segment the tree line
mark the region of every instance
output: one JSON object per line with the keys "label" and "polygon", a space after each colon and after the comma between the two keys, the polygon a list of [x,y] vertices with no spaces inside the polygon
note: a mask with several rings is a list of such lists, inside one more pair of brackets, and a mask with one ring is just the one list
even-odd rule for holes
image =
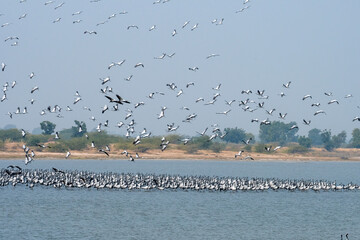
{"label": "tree line", "polygon": [[[211,150],[215,152],[219,152],[226,149],[237,150],[239,143],[245,151],[264,152],[266,145],[273,145],[288,146],[290,152],[306,152],[312,147],[321,147],[329,151],[339,147],[360,148],[360,129],[356,128],[352,131],[350,142],[346,142],[347,134],[343,131],[336,135],[333,135],[330,130],[311,129],[306,136],[297,136],[298,130],[295,122],[285,123],[279,121],[275,121],[268,125],[261,125],[259,132],[258,139],[252,134],[240,128],[225,128],[218,134],[224,137],[210,141],[208,136],[201,136],[191,137],[174,134],[165,137],[178,149],[182,149],[189,153],[194,153],[200,150]],[[117,149],[136,149],[137,151],[144,152],[150,149],[158,149],[162,138],[159,136],[153,136],[142,140],[138,146],[132,145],[132,138],[108,134],[106,131],[98,132],[88,132],[85,122],[74,120],[75,126],[63,130],[59,132],[61,139],[55,140],[53,135],[56,127],[54,123],[48,121],[44,121],[39,124],[43,134],[30,134],[24,139],[21,134],[21,130],[14,128],[0,130],[0,149],[3,148],[6,141],[15,142],[23,142],[29,146],[35,146],[45,143],[49,143],[48,151],[82,150],[88,148],[91,142],[95,141],[98,147],[102,147],[109,144],[113,144]],[[185,145],[183,139],[190,138],[189,143]],[[249,145],[245,142],[251,140]]]}

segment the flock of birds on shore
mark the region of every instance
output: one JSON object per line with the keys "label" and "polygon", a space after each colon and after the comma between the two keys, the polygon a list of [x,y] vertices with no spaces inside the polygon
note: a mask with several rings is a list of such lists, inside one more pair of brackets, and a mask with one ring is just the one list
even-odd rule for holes
{"label": "flock of birds on shore", "polygon": [[[136,122],[133,115],[138,108],[148,104],[153,99],[159,96],[169,94],[161,91],[150,92],[147,97],[147,101],[139,101],[138,99],[130,101],[128,98],[130,94],[124,93],[118,93],[109,85],[112,81],[111,76],[100,78],[101,92],[107,102],[101,109],[101,115],[104,116],[110,111],[120,111],[122,107],[127,106],[125,119],[116,123],[117,128],[126,128],[125,135],[128,138],[133,138],[133,145],[141,144],[142,139],[146,138],[151,136],[151,132],[144,128],[141,132],[135,129]],[[245,112],[264,111],[268,117],[262,120],[257,118],[252,118],[251,123],[257,123],[260,125],[271,125],[270,118],[275,116],[277,109],[273,107],[266,109],[267,106],[266,101],[269,97],[264,89],[253,90],[247,89],[241,91],[242,100],[225,100],[226,110],[214,113],[214,114],[228,116],[233,109],[232,105],[238,104],[240,110]],[[45,116],[49,114],[54,114],[59,118],[63,118],[64,108],[66,112],[71,112],[79,103],[84,101],[79,90],[74,90],[74,101],[65,107],[58,104],[45,107],[41,110],[40,115]],[[220,124],[216,123],[210,126],[204,126],[204,129],[194,132],[199,136],[208,136],[208,141],[212,141],[224,138],[227,133],[221,131]],[[194,104],[214,105],[221,96],[221,90],[222,84],[220,83],[212,88],[212,97],[208,100],[202,97],[194,98]],[[168,82],[165,87],[171,92],[175,92],[176,99],[179,99],[188,89],[196,86],[196,82],[189,82],[182,88],[179,84],[172,82]],[[190,31],[194,31],[201,26],[201,23],[194,23],[192,27],[187,25],[192,24],[188,19],[178,28],[169,33],[169,38],[176,38],[180,32],[190,27]],[[3,95],[1,99],[1,103],[8,101],[8,94],[9,90],[16,88],[18,83],[15,79],[10,85],[7,81],[3,86]],[[25,164],[31,163],[35,155],[34,150],[24,145],[23,149],[25,153]],[[15,116],[24,116],[29,114],[27,107],[22,108],[18,107],[14,112],[8,111],[9,119]],[[129,11],[123,11],[111,14],[106,20],[95,24],[98,28],[120,15],[127,15]],[[322,115],[326,115],[326,112],[320,108],[321,104],[320,102],[309,103],[314,110],[313,116]],[[29,100],[31,105],[36,104],[36,94],[41,91],[41,86],[35,86],[29,89],[30,94],[35,97]],[[14,41],[10,47],[20,47],[19,41],[22,38],[18,36],[7,36],[3,42]],[[57,10],[61,8],[67,3],[64,2],[48,1],[43,4],[47,7],[54,5],[53,10]],[[106,68],[110,70],[114,68],[120,67],[127,63],[126,59],[111,62]],[[246,12],[251,6],[249,0],[243,0],[242,7],[238,10],[234,11],[235,14]],[[182,120],[183,124],[192,123],[197,117],[198,113],[187,114]],[[327,105],[338,105],[342,102],[334,98],[331,92],[323,93],[329,98]],[[281,98],[288,96],[286,90],[291,88],[292,81],[289,81],[280,86],[285,91],[278,94]],[[170,54],[166,53],[154,57],[154,61],[162,60],[175,57],[176,53],[174,52]],[[166,128],[168,133],[177,131],[181,126],[180,124],[168,123]],[[107,120],[97,124],[96,131],[101,132],[104,128],[108,128],[111,121]],[[165,118],[168,107],[163,105],[160,109],[160,113],[155,117],[159,120]],[[207,23],[219,26],[225,24],[225,18],[217,18],[212,20]],[[243,157],[244,160],[255,160],[249,155],[243,156],[244,151],[240,151],[234,154],[234,158],[239,158]],[[164,136],[159,144],[162,151],[166,150],[170,143]],[[110,150],[109,146],[98,148],[98,152],[109,156]],[[99,35],[99,31],[86,29],[83,33],[85,35]],[[136,158],[140,158],[137,152],[135,158],[125,150],[123,154],[127,156],[131,162]],[[222,55],[218,53],[210,53],[205,59],[219,58]],[[142,62],[133,63],[133,68],[146,68],[145,64]],[[5,62],[1,62],[1,72],[8,71],[9,66]],[[278,118],[282,120],[286,119],[288,113],[278,112]],[[72,12],[71,17],[80,17],[83,11],[81,10]],[[199,66],[189,66],[188,70],[194,72],[200,71]],[[1,29],[7,28],[16,23],[6,22],[1,25]],[[18,17],[18,21],[26,21],[27,12]],[[126,29],[141,30],[138,25],[129,25]],[[312,99],[312,95],[306,94],[301,101],[308,101]],[[289,128],[289,131],[297,131],[300,127],[296,124]],[[192,139],[190,137],[181,139],[184,145],[189,143]],[[302,119],[302,123],[306,125],[311,125],[311,119]],[[158,25],[151,25],[148,29],[149,32],[155,31]],[[278,146],[273,149],[270,147],[266,147],[266,151],[276,151],[282,146]],[[170,0],[158,0],[152,4],[168,3]],[[57,24],[62,21],[62,17],[58,17],[51,22]],[[55,141],[61,138],[59,131],[56,131],[54,137]],[[36,78],[35,71],[28,75],[29,80]],[[253,139],[243,139],[243,144],[249,145]],[[89,139],[92,148],[95,148],[96,139]],[[75,19],[72,24],[79,24],[84,21],[80,19]],[[190,107],[182,105],[181,109],[185,111],[190,111]],[[22,135],[25,139],[28,133],[25,129],[22,129]],[[130,75],[123,80],[131,81],[134,75]],[[67,150],[65,158],[71,157],[71,152]],[[355,116],[352,121],[360,121],[360,116]],[[96,122],[95,115],[90,117],[91,122]],[[344,99],[352,98],[353,94],[347,94]],[[79,124],[78,128],[79,134],[83,131],[82,127]],[[96,3],[101,2],[101,0],[91,0],[90,3]],[[37,147],[44,148],[48,147],[43,144],[39,144]],[[250,97],[255,95],[260,100],[255,100]],[[82,109],[91,111],[90,107],[86,106]],[[20,3],[25,4],[27,0],[21,0]],[[1,13],[0,17],[7,17]],[[88,138],[88,134],[83,135]]]}

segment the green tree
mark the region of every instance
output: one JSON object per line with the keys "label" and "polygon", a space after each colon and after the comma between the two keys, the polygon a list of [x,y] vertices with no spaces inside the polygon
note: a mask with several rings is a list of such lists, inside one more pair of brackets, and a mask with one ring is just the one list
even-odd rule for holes
{"label": "green tree", "polygon": [[333,142],[331,138],[331,131],[329,130],[323,130],[320,135],[323,143],[324,144],[324,148],[328,151],[332,151],[335,147]]}
{"label": "green tree", "polygon": [[320,130],[316,128],[312,129],[308,132],[308,138],[310,138],[312,145],[317,146],[322,145],[323,143],[321,135],[321,130]]}
{"label": "green tree", "polygon": [[342,132],[335,136],[332,136],[332,141],[334,145],[335,149],[336,148],[342,147],[340,146],[346,142],[346,133],[347,132],[343,131]]}
{"label": "green tree", "polygon": [[304,136],[300,136],[298,139],[298,142],[300,146],[307,148],[311,148],[311,145],[312,143],[310,138]]}
{"label": "green tree", "polygon": [[291,127],[296,124],[295,122],[291,122],[287,124],[284,123],[279,121],[275,121],[268,125],[261,125],[260,128],[259,136],[262,142],[266,143],[273,142],[279,142],[280,145],[285,145],[283,144],[291,142],[296,142],[298,138],[294,135],[298,132],[298,128],[297,128],[290,130]]}
{"label": "green tree", "polygon": [[50,135],[55,132],[53,131],[55,130],[56,124],[53,123],[49,121],[44,121],[40,123],[41,130],[44,132],[42,133],[46,135]]}
{"label": "green tree", "polygon": [[225,132],[227,133],[223,139],[224,141],[234,143],[240,143],[242,140],[247,139],[247,135],[245,131],[242,129],[238,129],[237,127],[235,128],[225,128],[224,131]]}
{"label": "green tree", "polygon": [[354,148],[360,148],[360,130],[359,128],[355,128],[352,132],[352,139],[350,141],[350,146]]}
{"label": "green tree", "polygon": [[72,132],[72,137],[81,137],[87,132],[87,128],[85,122],[82,121],[80,122],[76,120],[74,121],[76,126],[74,126],[71,128]]}

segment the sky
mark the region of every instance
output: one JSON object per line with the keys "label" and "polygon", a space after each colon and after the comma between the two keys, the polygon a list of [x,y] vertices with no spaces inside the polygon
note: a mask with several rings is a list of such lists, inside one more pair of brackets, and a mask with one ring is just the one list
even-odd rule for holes
{"label": "sky", "polygon": [[[127,125],[133,118],[136,123],[134,137],[145,128],[154,135],[168,134],[167,125],[172,123],[179,127],[175,133],[183,135],[195,136],[206,128],[216,124],[222,129],[238,127],[257,136],[260,125],[251,119],[291,122],[296,122],[299,128],[298,135],[306,135],[312,128],[329,129],[335,134],[345,130],[349,136],[354,128],[360,127],[360,121],[352,121],[354,117],[360,116],[360,95],[359,91],[360,59],[359,1],[343,1],[323,0],[317,1],[251,0],[247,3],[237,0],[172,0],[155,4],[153,0],[102,0],[94,3],[89,0],[63,1],[56,0],[45,5],[46,1],[32,0],[21,1],[1,0],[0,8],[0,32],[0,63],[6,63],[5,70],[0,72],[1,88],[8,81],[5,101],[0,102],[0,128],[11,123],[30,132],[44,121],[50,121],[56,124],[56,132],[74,126],[74,120],[84,121],[90,131],[108,119],[109,127],[102,127],[109,133],[125,135]],[[102,109],[106,104],[111,109],[113,105],[104,95],[115,97],[115,93],[132,103],[120,105],[118,111],[109,110],[102,114]],[[40,114],[42,110],[57,105],[62,108],[61,112]],[[253,112],[246,111],[238,103],[247,99],[254,101],[247,104]],[[205,105],[217,93],[221,94],[213,105]],[[108,69],[109,64],[123,60],[124,64]],[[268,99],[260,99],[255,93],[263,90]],[[73,105],[76,90],[81,94],[81,100]],[[28,114],[15,114],[18,107],[22,110],[27,106]],[[182,122],[191,114],[197,114],[191,122]],[[158,119],[162,107],[166,107],[165,117]],[[100,79],[110,77],[110,81],[102,86]],[[106,86],[111,87],[113,92],[101,93]],[[134,104],[142,101],[146,104],[135,109]],[[176,90],[171,90],[166,84],[176,84]],[[303,119],[312,120],[309,126],[303,124]],[[164,53],[175,56],[158,59]],[[241,94],[242,90],[252,90],[252,94]],[[313,115],[318,110],[324,110],[326,114]],[[117,123],[123,121],[126,125],[118,129]],[[20,39],[4,40],[9,36],[16,36]],[[287,114],[285,119],[279,119],[279,113]],[[301,100],[308,93],[313,99]],[[29,93],[36,85],[40,89],[33,93]],[[311,103],[321,103],[320,107],[311,107]],[[98,34],[84,34],[85,31],[96,31]],[[133,116],[124,120],[131,109]],[[265,112],[276,108],[271,116]],[[282,87],[291,80],[290,88]],[[133,67],[138,63],[143,63],[144,67]],[[258,109],[258,104],[263,102],[265,107]],[[193,86],[186,88],[188,82],[194,82]],[[224,102],[234,100],[230,107]],[[150,93],[155,93],[153,100],[148,97]],[[205,101],[194,102],[201,96]],[[332,100],[336,100],[340,103],[327,104]],[[32,78],[28,77],[32,71],[36,75]],[[155,30],[149,31],[152,25],[156,25]],[[218,113],[231,110],[227,115]],[[15,87],[11,88],[12,81],[16,81]],[[132,75],[130,82],[124,79]],[[189,25],[181,28],[187,20]],[[172,36],[174,28],[178,34]],[[217,56],[207,58],[211,53]],[[73,111],[66,111],[68,105]],[[181,89],[183,94],[176,97]],[[353,96],[345,99],[348,93]],[[326,97],[325,92],[333,94]],[[7,112],[13,113],[11,119]],[[219,91],[214,89],[220,84]],[[196,71],[188,70],[197,67]]]}

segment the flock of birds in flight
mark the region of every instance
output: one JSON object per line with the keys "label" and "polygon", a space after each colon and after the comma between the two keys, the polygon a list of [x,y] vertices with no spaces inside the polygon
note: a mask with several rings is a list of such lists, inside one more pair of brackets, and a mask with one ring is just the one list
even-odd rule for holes
{"label": "flock of birds in flight", "polygon": [[[141,132],[135,130],[136,122],[133,115],[137,108],[147,105],[152,99],[168,93],[158,91],[149,93],[147,97],[147,101],[130,101],[123,95],[119,93],[115,93],[113,89],[110,85],[111,81],[111,76],[100,78],[101,93],[108,102],[101,108],[101,115],[105,114],[109,111],[118,111],[124,106],[128,107],[126,111],[126,115],[123,120],[116,123],[116,128],[126,128],[125,135],[128,138],[134,137],[133,144],[136,145],[141,144],[142,139],[150,137],[151,133],[145,127]],[[253,118],[250,122],[262,125],[270,125],[272,121],[268,119],[277,115],[279,119],[285,120],[288,113],[281,112],[277,113],[277,108],[267,108],[266,100],[270,98],[263,89],[253,90],[247,89],[241,91],[241,96],[245,96],[243,100],[225,100],[226,110],[218,112],[215,114],[227,116],[233,110],[232,106],[237,104],[243,112],[251,112],[263,110],[268,116],[266,119],[261,120],[257,118]],[[59,105],[47,106],[41,110],[40,115],[55,114],[59,118],[63,118],[63,107],[66,112],[71,112],[75,106],[84,101],[79,91],[76,90],[73,102],[65,107]],[[201,131],[196,131],[197,136],[208,136],[208,141],[212,141],[218,138],[223,139],[227,133],[220,130],[219,124],[212,124],[214,125],[204,127]],[[205,101],[205,98],[201,97],[194,99],[194,104],[214,105],[221,97],[221,90],[222,84],[220,83],[212,88],[213,93],[211,98]],[[171,92],[175,92],[176,98],[180,98],[188,89],[196,86],[196,82],[188,82],[182,89],[178,83],[168,82],[165,87]],[[174,29],[168,36],[175,38],[179,34],[181,29],[190,28],[190,31],[194,31],[201,26],[198,22],[188,27],[191,22],[186,20],[179,29]],[[1,103],[8,101],[8,91],[17,87],[17,80],[11,83],[6,82],[3,86],[3,95],[1,98]],[[314,118],[318,115],[326,115],[326,112],[320,108],[321,102],[311,102],[310,106],[315,109],[313,114]],[[25,164],[30,163],[35,156],[35,152],[24,145],[23,148],[26,157]],[[11,119],[15,115],[21,115],[28,114],[28,107],[23,108],[18,107],[15,111],[6,113]],[[29,90],[30,94],[35,97],[29,100],[31,105],[35,105],[37,92],[41,92],[41,86],[35,86]],[[9,36],[4,39],[5,43],[12,40],[11,47],[18,47],[21,37],[17,36]],[[120,67],[127,63],[126,59],[112,62],[107,66],[107,70]],[[97,23],[96,27],[108,23],[112,19],[119,15],[127,15],[127,11],[111,14],[105,21]],[[187,114],[182,121],[184,124],[190,123],[198,117],[197,113]],[[329,99],[327,105],[341,104],[341,102],[334,98],[331,92],[324,93]],[[289,81],[280,86],[285,90],[278,95],[282,98],[287,96],[286,90],[291,88],[292,81]],[[48,1],[43,4],[49,6],[53,5],[54,10],[60,9],[64,6],[65,2],[56,4],[56,1]],[[176,52],[170,54],[166,53],[154,57],[154,60],[162,60],[175,57]],[[236,11],[235,14],[241,13],[248,10],[250,6],[250,0],[244,0],[242,8]],[[169,133],[177,131],[181,125],[173,123],[169,123],[166,128]],[[167,107],[162,105],[157,116],[158,121],[166,116]],[[109,120],[97,124],[96,131],[101,132],[104,127],[109,127]],[[166,150],[170,142],[163,137],[160,144],[161,151]],[[210,20],[213,25],[224,25],[225,19],[223,18]],[[110,146],[106,146],[97,150],[109,157]],[[140,158],[137,152],[135,158],[125,150],[121,153],[128,157],[131,162],[136,158]],[[98,35],[98,30],[84,30],[83,34],[88,35]],[[209,59],[221,57],[219,53],[212,53],[205,57]],[[137,62],[132,68],[146,68],[145,64],[141,62]],[[1,72],[8,71],[8,67],[5,61],[1,63]],[[139,25],[127,25],[127,30],[139,30]],[[308,94],[303,96],[302,101],[311,101],[313,96]],[[277,146],[273,150],[271,146],[265,148],[267,152],[276,151],[282,146]],[[187,69],[193,72],[200,71],[198,66],[192,66]],[[180,139],[184,145],[188,144],[193,139],[189,138]],[[152,3],[154,4],[168,3],[171,0],[158,0]],[[6,22],[1,25],[1,29],[9,27],[14,23]],[[74,17],[80,17],[83,11],[76,11],[71,14]],[[27,18],[26,12],[17,18],[20,22]],[[302,123],[306,125],[311,125],[311,119],[302,119]],[[148,29],[149,32],[157,30],[157,25],[151,25]],[[244,151],[242,150],[234,155],[235,158],[242,157]],[[63,19],[59,17],[52,21],[53,24],[58,24]],[[35,72],[31,72],[28,76],[30,80],[36,78]],[[62,138],[57,130],[54,137],[55,141]],[[295,130],[300,127],[296,124],[289,128],[289,132]],[[243,139],[243,143],[247,145],[251,143],[253,139]],[[96,148],[95,143],[97,139],[90,139],[92,148]],[[76,19],[71,23],[76,24],[82,23],[83,19]],[[190,111],[190,107],[182,105],[181,110]],[[249,160],[254,160],[249,154],[242,159]],[[131,81],[134,75],[130,75],[123,80]],[[27,135],[26,130],[22,129],[22,135],[25,139]],[[352,98],[352,93],[344,96],[345,99]],[[356,116],[351,121],[360,121],[360,117]],[[65,158],[69,158],[72,154],[68,150]],[[78,125],[79,134],[83,131],[82,126]],[[39,143],[38,147],[43,148],[49,147]],[[96,122],[95,116],[91,116],[90,120]],[[90,0],[92,4],[102,0]],[[91,111],[90,107],[82,107],[86,110]],[[258,100],[250,99],[255,95]],[[6,15],[0,13],[0,19]],[[25,3],[27,0],[21,0],[20,3]],[[87,134],[83,135],[88,138]]]}

